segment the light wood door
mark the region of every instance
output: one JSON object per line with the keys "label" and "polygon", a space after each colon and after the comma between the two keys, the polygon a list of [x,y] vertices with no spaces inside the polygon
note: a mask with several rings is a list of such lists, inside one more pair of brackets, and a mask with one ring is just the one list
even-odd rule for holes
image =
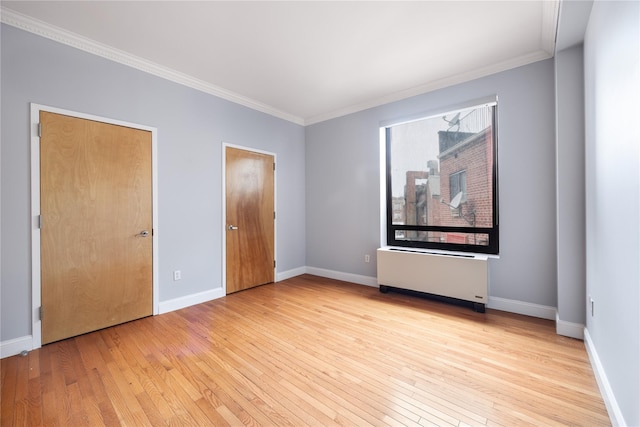
{"label": "light wood door", "polygon": [[226,293],[230,293],[273,282],[274,274],[274,156],[230,147],[225,150],[226,165]]}
{"label": "light wood door", "polygon": [[41,111],[40,168],[41,190],[41,255],[42,343],[44,344],[147,316],[152,315],[152,175],[151,132]]}

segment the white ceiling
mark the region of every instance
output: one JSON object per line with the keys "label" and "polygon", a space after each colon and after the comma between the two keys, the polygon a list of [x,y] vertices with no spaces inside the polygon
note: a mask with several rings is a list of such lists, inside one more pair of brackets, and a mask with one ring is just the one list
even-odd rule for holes
{"label": "white ceiling", "polygon": [[25,29],[150,72],[300,124],[309,124],[547,58],[554,54],[559,0],[519,1],[477,1],[351,1],[256,1],[2,1],[2,22]]}

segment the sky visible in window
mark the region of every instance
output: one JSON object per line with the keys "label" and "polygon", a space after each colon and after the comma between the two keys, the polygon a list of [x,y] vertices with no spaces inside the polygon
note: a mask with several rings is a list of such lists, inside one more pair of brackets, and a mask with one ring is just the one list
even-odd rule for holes
{"label": "sky visible in window", "polygon": [[[457,130],[459,126],[452,126],[447,120],[451,121],[456,116],[456,112],[445,115],[432,117],[397,125],[391,126],[392,186],[392,197],[404,197],[404,187],[406,183],[406,171],[428,171],[427,161],[432,160],[438,161],[439,147],[438,131]],[[477,132],[482,129],[469,129],[469,124],[465,124],[465,120],[461,120],[459,130],[465,132]],[[460,117],[464,117],[470,110],[462,110]]]}

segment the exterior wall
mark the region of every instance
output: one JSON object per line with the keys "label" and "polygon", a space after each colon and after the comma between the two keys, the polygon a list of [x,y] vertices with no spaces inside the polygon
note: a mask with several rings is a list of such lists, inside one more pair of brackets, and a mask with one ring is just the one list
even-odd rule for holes
{"label": "exterior wall", "polygon": [[[425,185],[416,185],[416,180],[419,179],[423,180],[428,178],[428,172],[424,171],[408,171],[406,174],[405,197],[405,202],[404,206],[405,214],[405,224],[412,225],[424,225],[426,221],[426,217],[424,212],[424,208],[419,206],[425,206],[426,202],[427,194]],[[415,238],[417,232],[413,230],[407,231],[405,232],[407,237]]]}
{"label": "exterior wall", "polygon": [[400,197],[394,197],[392,203],[392,208],[393,222],[399,224],[406,224],[406,218],[405,199]]}
{"label": "exterior wall", "polygon": [[[440,149],[445,151],[440,156],[440,170],[420,171],[407,172],[406,197],[406,217],[415,219],[406,224],[426,225],[491,227],[493,223],[492,185],[493,165],[492,134],[490,128],[477,135],[468,133],[468,139],[450,143],[444,140],[449,132],[440,132],[441,141]],[[422,240],[438,241],[462,244],[483,244],[482,236],[459,233],[418,232],[408,231],[407,236],[415,238],[418,233]],[[450,188],[451,176],[462,172],[466,173],[466,194],[458,208],[454,209],[449,205],[455,196]],[[429,184],[421,185],[419,189],[414,182],[418,179],[436,179],[440,190],[434,195]]]}
{"label": "exterior wall", "polygon": [[458,149],[440,158],[440,167],[441,191],[445,200],[450,202],[455,196],[450,189],[450,176],[461,171],[466,171],[467,197],[460,207],[460,215],[456,215],[447,205],[440,204],[439,208],[441,212],[441,225],[452,226],[468,226],[475,214],[475,219],[473,223],[476,227],[492,227],[492,189],[491,184],[493,163],[491,134],[490,130]]}
{"label": "exterior wall", "polygon": [[[445,199],[443,194],[442,196],[442,189],[441,178],[438,171],[437,179],[439,184],[439,190],[437,194],[433,194],[430,187],[428,186],[427,198],[427,203],[426,207],[427,211],[427,224],[442,224],[443,216],[451,215],[450,209],[444,209],[445,205],[440,201]],[[433,179],[433,176],[430,177]]]}

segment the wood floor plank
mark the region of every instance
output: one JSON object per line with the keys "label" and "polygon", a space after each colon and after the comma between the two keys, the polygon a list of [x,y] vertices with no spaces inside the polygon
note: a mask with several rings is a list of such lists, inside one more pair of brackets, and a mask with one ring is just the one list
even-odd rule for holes
{"label": "wood floor plank", "polygon": [[[323,362],[322,354],[318,353],[310,354],[313,348],[313,342],[304,340],[300,342],[301,348],[291,347],[291,342],[279,342],[276,335],[272,335],[268,329],[262,329],[259,334],[254,334],[249,337],[249,341],[254,342],[259,342],[261,336],[267,337],[267,341],[261,344],[263,348],[268,348],[270,356],[267,360],[273,360],[280,355],[280,362],[276,364],[276,367],[285,367],[289,369],[307,359],[313,360],[309,365],[302,368],[304,372],[313,372],[313,365],[317,365]],[[411,417],[416,418],[412,421],[417,422],[418,416],[395,404],[391,404],[392,406],[389,413],[391,418],[395,418],[402,422],[411,422]],[[329,366],[336,366],[340,361],[341,355],[335,352]],[[351,375],[349,388],[363,381]],[[288,331],[282,331],[288,326],[282,325],[278,325],[279,332],[288,335],[295,334],[295,332]],[[294,360],[290,359],[290,351],[295,351],[298,357]],[[250,307],[242,307],[245,314],[250,312]],[[323,349],[324,356],[330,354]],[[282,348],[278,348],[279,343]],[[299,326],[303,323],[297,323]]]}
{"label": "wood floor plank", "polygon": [[2,359],[0,366],[1,370],[1,377],[2,383],[0,389],[1,394],[0,405],[1,410],[0,415],[0,425],[5,426],[13,426],[14,407],[16,388],[18,385],[17,373],[18,357],[14,357]]}
{"label": "wood floor plank", "polygon": [[[251,411],[252,416],[262,424],[268,424],[277,421],[277,425],[295,425],[302,422],[282,404],[282,400],[287,398],[272,386],[273,378],[263,378],[262,373],[248,375],[242,368],[243,359],[237,359],[236,351],[228,359],[230,368],[224,369],[230,377],[219,384],[224,392],[223,396],[227,406],[234,406],[227,399],[232,399],[236,403],[245,405],[247,409]],[[208,378],[215,377],[215,373],[204,360],[198,365]],[[221,366],[222,360],[217,358],[217,365]]]}
{"label": "wood floor plank", "polygon": [[94,400],[100,413],[100,417],[104,425],[117,425],[118,417],[112,402],[111,398],[104,385],[103,378],[105,378],[109,375],[106,369],[102,370],[102,375],[98,367],[94,367],[86,370],[87,378],[90,384]]}
{"label": "wood floor plank", "polygon": [[490,310],[485,313],[404,293],[380,294],[377,289],[304,274],[275,284],[258,287],[185,309],[143,319],[49,345],[28,354],[1,360],[1,426],[77,425],[106,426],[131,425],[299,426],[306,425],[358,426],[522,426],[611,425],[582,341],[558,336],[552,321]]}
{"label": "wood floor plank", "polygon": [[[423,417],[431,417],[439,422],[446,421],[452,424],[456,424],[458,420],[442,412],[440,409],[433,405],[422,404],[410,397],[414,390],[409,390],[406,394],[406,396],[401,403],[407,409]],[[384,379],[382,380],[378,380],[376,385],[380,388],[384,386]],[[335,351],[338,358],[340,355],[340,351],[339,349]],[[358,355],[354,354],[348,354],[352,357],[358,358]],[[342,355],[346,354],[344,347],[341,353]],[[367,367],[364,367],[363,372],[369,371]],[[404,403],[409,401],[409,405]],[[309,323],[308,319],[305,323]]]}

